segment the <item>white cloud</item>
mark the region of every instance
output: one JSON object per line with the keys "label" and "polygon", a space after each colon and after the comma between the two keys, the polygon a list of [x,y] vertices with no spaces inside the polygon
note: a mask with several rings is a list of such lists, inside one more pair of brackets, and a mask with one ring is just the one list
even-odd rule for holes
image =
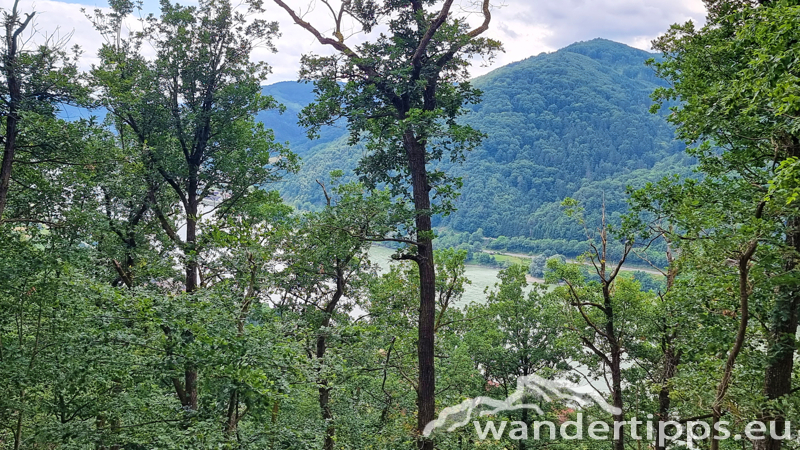
{"label": "white cloud", "polygon": [[[545,51],[549,52],[579,41],[584,41],[600,37],[612,40],[645,50],[651,50],[651,41],[667,30],[671,24],[692,20],[702,23],[705,15],[705,9],[701,0],[507,0],[503,6],[495,9],[493,16],[493,25],[486,34],[503,42],[506,50],[505,54],[498,57],[495,67],[523,59]],[[472,73],[478,76],[492,69],[476,68]]]}
{"label": "white cloud", "polygon": [[[482,67],[477,61],[472,70],[473,75],[480,75],[502,65],[538,54],[544,51],[552,51],[574,42],[601,37],[649,50],[650,41],[668,29],[670,24],[692,20],[702,22],[705,11],[701,0],[506,0],[505,4],[494,8],[491,26],[486,35],[503,42],[506,52],[499,55],[492,67]],[[106,0],[83,0],[84,4],[66,1],[49,0],[23,1],[20,7],[26,10],[36,9],[37,29],[42,33],[52,33],[56,30],[62,35],[73,33],[70,43],[79,45],[84,49],[83,68],[89,68],[101,43],[101,38],[80,10],[107,6]],[[275,54],[265,49],[256,50],[254,57],[267,61],[273,68],[273,73],[268,82],[296,79],[301,54],[311,52],[325,54],[331,51],[317,43],[309,33],[291,22],[286,13],[269,0],[265,0],[266,19],[279,21],[282,36],[275,43],[279,53]],[[307,14],[308,21],[314,23],[327,23],[329,13],[319,7]],[[145,10],[149,12],[157,9],[157,0],[145,0]],[[0,0],[0,8],[10,8],[14,0]],[[292,0],[307,6],[311,0]],[[474,4],[472,0],[461,0],[464,5]],[[473,15],[470,20],[477,22],[481,17]]]}
{"label": "white cloud", "polygon": [[[33,21],[35,27],[29,27],[24,36],[30,39],[31,43],[40,42],[46,37],[64,38],[69,37],[68,46],[79,45],[83,50],[82,66],[86,68],[90,67],[91,63],[96,61],[96,49],[100,46],[101,36],[93,28],[81,9],[85,7],[89,11],[94,8],[89,6],[50,0],[38,0],[33,2],[21,1],[18,7],[19,13],[28,13],[32,11],[36,11]],[[14,0],[0,0],[0,8],[10,10],[13,5]]]}

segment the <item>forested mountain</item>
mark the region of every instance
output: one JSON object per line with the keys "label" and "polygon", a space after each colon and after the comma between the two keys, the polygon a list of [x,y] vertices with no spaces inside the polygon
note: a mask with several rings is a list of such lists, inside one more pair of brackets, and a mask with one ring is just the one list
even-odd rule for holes
{"label": "forested mountain", "polygon": [[[484,93],[482,103],[472,106],[466,121],[487,135],[482,147],[468,154],[465,164],[447,169],[464,178],[457,211],[438,223],[456,230],[473,232],[482,227],[487,236],[520,236],[538,239],[584,239],[572,221],[561,219],[558,204],[564,197],[572,196],[584,201],[588,211],[599,211],[604,200],[609,213],[622,212],[626,206],[623,194],[626,185],[639,185],[659,178],[667,172],[686,171],[693,161],[683,154],[684,145],[674,140],[673,128],[661,116],[650,114],[650,93],[662,84],[645,62],[656,55],[603,39],[577,43],[553,53],[539,55],[498,69],[473,81]],[[354,167],[365,150],[347,147],[344,127],[326,129],[319,141],[309,141],[301,128],[292,125],[297,113],[312,97],[311,84],[279,83],[265,88],[266,92],[285,104],[288,110],[282,115],[272,112],[258,117],[275,128],[278,140],[288,140],[304,161],[303,169],[284,183],[281,191],[287,199],[300,205],[319,204],[322,196],[314,180],[325,180],[330,170]]]}

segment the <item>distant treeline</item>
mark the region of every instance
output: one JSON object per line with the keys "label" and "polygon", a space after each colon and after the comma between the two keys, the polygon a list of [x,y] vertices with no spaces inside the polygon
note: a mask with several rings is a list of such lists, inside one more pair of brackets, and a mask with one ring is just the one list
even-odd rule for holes
{"label": "distant treeline", "polygon": [[[548,239],[534,239],[517,236],[512,237],[502,236],[495,238],[488,238],[484,236],[484,230],[480,228],[473,233],[465,232],[460,232],[442,228],[438,233],[437,243],[440,248],[453,248],[467,251],[468,260],[485,265],[494,265],[486,258],[492,256],[482,252],[491,251],[526,254],[527,255],[543,255],[547,257],[558,255],[563,255],[570,258],[577,258],[589,250],[589,246],[586,240]],[[629,255],[628,259],[632,265],[655,265],[659,267],[666,267],[667,263],[663,243],[658,242],[641,255]],[[612,259],[621,257],[621,249],[618,245],[609,247],[609,255]]]}

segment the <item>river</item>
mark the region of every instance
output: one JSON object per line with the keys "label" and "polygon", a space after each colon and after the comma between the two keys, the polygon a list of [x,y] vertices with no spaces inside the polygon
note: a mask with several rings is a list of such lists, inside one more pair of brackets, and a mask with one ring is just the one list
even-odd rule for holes
{"label": "river", "polygon": [[[497,276],[501,269],[469,264],[465,268],[465,277],[472,282],[465,287],[465,291],[461,300],[455,304],[458,306],[463,306],[472,302],[480,303],[484,303],[486,298],[484,291],[487,287],[493,290],[495,283],[499,282]],[[388,270],[389,265],[397,263],[390,259],[395,250],[384,247],[373,245],[369,252],[370,258],[372,262],[378,264],[383,271]],[[533,281],[529,278],[529,282]]]}

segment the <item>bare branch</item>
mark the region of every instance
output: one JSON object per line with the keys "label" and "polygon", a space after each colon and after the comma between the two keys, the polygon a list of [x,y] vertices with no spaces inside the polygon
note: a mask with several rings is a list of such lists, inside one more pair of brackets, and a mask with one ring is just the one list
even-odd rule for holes
{"label": "bare branch", "polygon": [[434,20],[422,38],[412,58],[412,65],[415,67],[420,67],[422,58],[426,51],[429,43],[434,35],[446,20],[454,0],[446,0],[438,16]]}
{"label": "bare branch", "polygon": [[[319,42],[324,45],[329,45],[350,58],[359,58],[358,54],[349,47],[341,40],[337,40],[326,37],[321,33],[312,25],[304,20],[290,7],[283,0],[274,0],[276,4],[285,10],[291,17],[295,23],[314,35]],[[336,15],[334,12],[334,19],[336,19]]]}
{"label": "bare branch", "polygon": [[469,32],[468,35],[470,38],[474,38],[478,36],[487,31],[491,20],[490,4],[490,0],[483,0],[482,11],[484,18],[483,23],[478,27]]}
{"label": "bare branch", "polygon": [[116,260],[112,260],[112,263],[120,278],[125,284],[128,288],[132,288],[132,281],[129,274],[123,269],[120,263]]}
{"label": "bare branch", "polygon": [[324,184],[318,180],[315,180],[317,184],[321,187],[328,206],[331,206],[331,197],[330,197]]}

